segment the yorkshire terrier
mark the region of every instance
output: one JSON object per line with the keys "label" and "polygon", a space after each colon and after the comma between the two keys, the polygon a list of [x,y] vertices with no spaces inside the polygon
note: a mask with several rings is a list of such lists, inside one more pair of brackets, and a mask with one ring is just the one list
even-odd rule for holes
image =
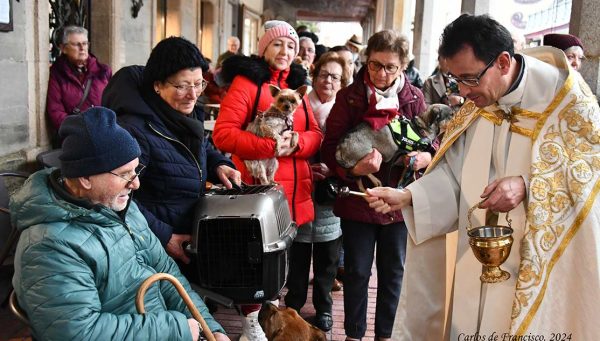
{"label": "yorkshire terrier", "polygon": [[[300,104],[307,90],[307,86],[303,85],[296,90],[286,89],[280,89],[273,85],[269,85],[270,92],[274,99],[272,104],[267,111],[258,114],[253,122],[249,123],[246,130],[260,137],[267,137],[276,141],[276,155],[279,154],[283,141],[282,134],[286,131],[293,130],[293,113]],[[269,184],[274,183],[274,176],[278,167],[278,161],[276,157],[268,159],[256,160],[245,160],[245,164],[251,175],[255,178],[259,180],[261,184]],[[292,132],[290,147],[295,148],[298,142],[298,133]]]}

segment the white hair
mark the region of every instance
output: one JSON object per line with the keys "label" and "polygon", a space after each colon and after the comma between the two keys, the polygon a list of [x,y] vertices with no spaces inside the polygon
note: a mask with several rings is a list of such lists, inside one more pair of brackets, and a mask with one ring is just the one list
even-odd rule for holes
{"label": "white hair", "polygon": [[74,34],[84,34],[87,38],[88,34],[88,30],[83,27],[72,25],[70,26],[66,26],[63,30],[61,44],[67,44],[69,35]]}
{"label": "white hair", "polygon": [[304,41],[310,41],[313,45],[313,46],[315,45],[313,41],[310,37],[304,36],[303,36],[299,38],[299,43],[303,42]]}

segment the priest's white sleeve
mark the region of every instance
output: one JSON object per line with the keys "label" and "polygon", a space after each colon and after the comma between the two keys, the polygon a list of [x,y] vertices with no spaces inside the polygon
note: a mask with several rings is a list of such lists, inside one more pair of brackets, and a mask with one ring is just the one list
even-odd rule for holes
{"label": "priest's white sleeve", "polygon": [[465,137],[461,136],[446,152],[444,156],[433,169],[424,176],[405,188],[412,193],[412,206],[408,206],[402,209],[403,216],[409,233],[415,244],[419,244],[425,241],[448,233],[456,230],[458,221],[460,185],[459,181],[463,166]]}

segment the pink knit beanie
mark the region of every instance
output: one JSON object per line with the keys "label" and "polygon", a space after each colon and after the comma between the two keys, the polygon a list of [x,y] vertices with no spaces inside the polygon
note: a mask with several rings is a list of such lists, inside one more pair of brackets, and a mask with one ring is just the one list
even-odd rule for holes
{"label": "pink knit beanie", "polygon": [[281,37],[287,37],[295,42],[295,54],[297,55],[299,51],[299,38],[294,28],[286,22],[277,20],[267,21],[264,25],[265,33],[260,39],[258,45],[258,55],[263,56],[266,49],[271,42],[275,39]]}

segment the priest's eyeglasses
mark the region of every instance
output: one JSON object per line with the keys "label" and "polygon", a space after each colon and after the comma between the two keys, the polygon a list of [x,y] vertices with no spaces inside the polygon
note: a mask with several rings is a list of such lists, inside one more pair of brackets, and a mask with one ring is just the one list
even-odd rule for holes
{"label": "priest's eyeglasses", "polygon": [[127,182],[126,186],[129,187],[141,173],[146,167],[146,166],[141,163],[139,163],[137,167],[135,169],[135,174],[131,177],[126,176],[117,174],[111,171],[109,171],[109,173],[122,179],[126,181],[128,181]]}
{"label": "priest's eyeglasses", "polygon": [[452,79],[469,87],[476,87],[480,85],[480,80],[485,74],[488,70],[488,69],[492,67],[497,59],[500,55],[500,54],[497,56],[489,62],[486,66],[477,76],[471,77],[465,77],[463,78],[455,76],[450,73],[447,74],[448,78]]}

